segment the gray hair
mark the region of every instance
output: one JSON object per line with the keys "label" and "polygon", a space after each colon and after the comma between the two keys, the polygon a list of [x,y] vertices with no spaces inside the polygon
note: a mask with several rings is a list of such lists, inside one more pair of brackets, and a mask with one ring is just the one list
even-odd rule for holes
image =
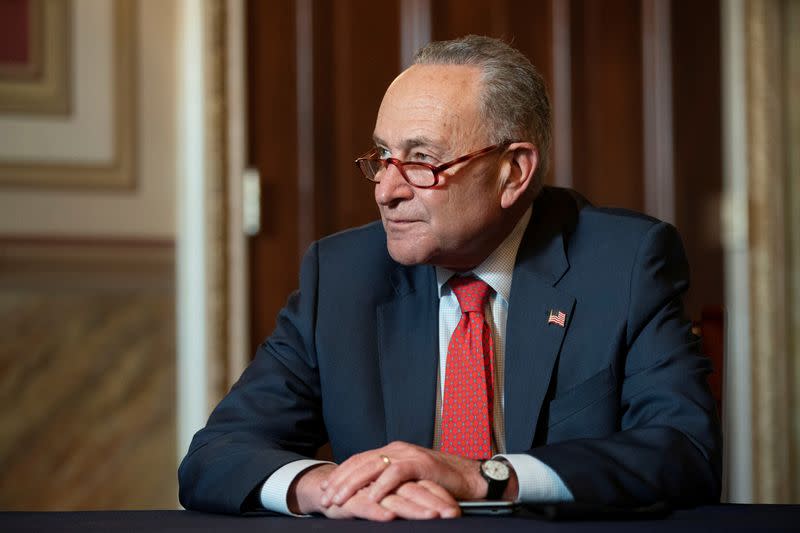
{"label": "gray hair", "polygon": [[543,78],[527,58],[519,51],[500,40],[484,36],[468,35],[454,40],[432,42],[417,51],[413,60],[414,64],[470,65],[481,68],[483,87],[480,105],[481,114],[491,129],[492,142],[498,143],[506,141],[525,140],[531,142],[537,146],[539,162],[535,174],[536,183],[540,184],[549,166],[549,153],[551,141],[551,117],[550,104]]}

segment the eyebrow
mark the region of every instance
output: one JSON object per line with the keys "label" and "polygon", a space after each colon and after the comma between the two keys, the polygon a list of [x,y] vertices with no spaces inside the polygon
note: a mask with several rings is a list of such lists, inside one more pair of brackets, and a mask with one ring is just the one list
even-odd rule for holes
{"label": "eyebrow", "polygon": [[[409,151],[420,146],[429,146],[433,148],[441,149],[438,144],[428,137],[422,136],[405,139],[402,143],[401,148],[405,151]],[[373,136],[373,140],[376,145],[384,146],[388,146],[388,144],[380,138],[376,136]]]}

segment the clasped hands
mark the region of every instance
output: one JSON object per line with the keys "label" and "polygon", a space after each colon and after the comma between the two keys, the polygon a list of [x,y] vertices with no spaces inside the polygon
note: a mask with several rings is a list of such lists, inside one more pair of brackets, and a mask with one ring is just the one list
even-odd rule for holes
{"label": "clasped hands", "polygon": [[[380,521],[388,521],[396,518],[413,519],[456,518],[461,514],[457,501],[483,499],[487,492],[487,483],[480,474],[480,462],[435,451],[404,442],[394,442],[384,447],[354,455],[339,465],[324,464],[306,471],[297,478],[290,489],[288,503],[292,512],[309,513],[321,513],[332,518],[361,518]],[[506,493],[516,495],[517,489],[516,479],[513,475]]]}

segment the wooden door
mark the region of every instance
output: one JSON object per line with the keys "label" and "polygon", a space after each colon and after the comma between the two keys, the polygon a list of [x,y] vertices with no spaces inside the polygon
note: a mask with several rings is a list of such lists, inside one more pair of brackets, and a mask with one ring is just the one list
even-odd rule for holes
{"label": "wooden door", "polygon": [[399,5],[397,1],[345,0],[253,0],[248,3],[249,145],[250,164],[260,170],[262,185],[262,231],[250,242],[251,344],[255,348],[274,327],[276,314],[297,284],[300,258],[310,243],[321,236],[378,219],[370,184],[359,177],[352,160],[370,148],[374,119],[385,88],[401,69],[397,20]]}

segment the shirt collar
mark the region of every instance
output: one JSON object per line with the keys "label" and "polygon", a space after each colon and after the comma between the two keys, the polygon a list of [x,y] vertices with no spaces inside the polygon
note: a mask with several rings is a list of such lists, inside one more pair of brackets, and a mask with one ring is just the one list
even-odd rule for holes
{"label": "shirt collar", "polygon": [[[510,302],[510,291],[516,257],[523,235],[531,217],[532,207],[529,207],[517,223],[513,230],[495,250],[480,264],[471,271],[460,275],[473,275],[487,283],[493,290],[507,302]],[[446,268],[436,266],[437,281],[440,298],[449,292],[448,280],[457,273]]]}

